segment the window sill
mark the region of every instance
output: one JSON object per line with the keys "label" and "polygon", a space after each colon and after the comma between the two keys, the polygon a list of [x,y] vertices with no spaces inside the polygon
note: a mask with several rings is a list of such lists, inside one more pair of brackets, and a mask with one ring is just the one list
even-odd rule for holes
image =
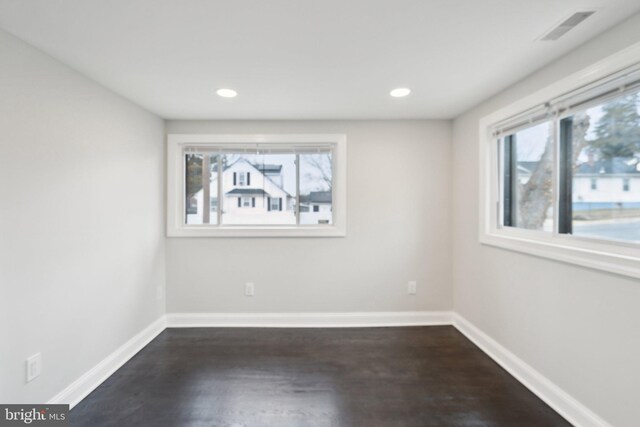
{"label": "window sill", "polygon": [[195,227],[184,227],[171,229],[167,231],[167,237],[247,237],[247,238],[280,237],[346,237],[346,230],[344,227],[332,226],[324,226],[320,227],[314,226],[297,227],[277,226],[237,227],[230,226],[218,227],[197,226]]}
{"label": "window sill", "polygon": [[632,245],[623,243],[617,244],[609,244],[594,240],[571,236],[548,236],[538,232],[501,230],[483,234],[480,239],[481,243],[487,245],[566,263],[634,278],[640,279],[640,250]]}

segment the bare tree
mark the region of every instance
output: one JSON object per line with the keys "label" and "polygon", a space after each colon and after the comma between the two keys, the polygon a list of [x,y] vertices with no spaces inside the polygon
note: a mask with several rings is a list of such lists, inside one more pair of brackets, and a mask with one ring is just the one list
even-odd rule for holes
{"label": "bare tree", "polygon": [[582,113],[578,113],[573,116],[572,142],[573,146],[573,157],[574,173],[577,168],[578,164],[577,160],[582,151],[590,144],[585,138],[590,126],[590,117],[584,112]]}
{"label": "bare tree", "polygon": [[[518,227],[529,229],[538,229],[542,227],[547,216],[547,212],[552,203],[552,191],[553,149],[552,138],[548,137],[544,151],[540,159],[527,182],[519,185],[517,209]],[[572,164],[575,171],[578,157],[587,144],[586,136],[590,123],[590,117],[585,113],[578,113],[573,116],[572,131]],[[549,133],[553,134],[553,127]]]}
{"label": "bare tree", "polygon": [[305,177],[310,180],[319,180],[320,184],[318,190],[326,190],[332,188],[332,182],[331,155],[327,153],[328,154],[317,154],[304,156],[305,162],[315,170],[316,174],[309,173],[305,174]]}
{"label": "bare tree", "polygon": [[552,200],[552,171],[553,149],[551,142],[551,137],[546,142],[543,153],[527,182],[523,184],[518,184],[519,188],[517,202],[517,224],[519,228],[534,229],[540,229],[545,221],[547,212]]}

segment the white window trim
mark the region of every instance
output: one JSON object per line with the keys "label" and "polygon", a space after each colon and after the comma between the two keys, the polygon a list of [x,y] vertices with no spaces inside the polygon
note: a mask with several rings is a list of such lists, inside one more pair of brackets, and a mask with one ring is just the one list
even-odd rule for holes
{"label": "white window trim", "polygon": [[[347,154],[346,143],[346,135],[342,134],[233,134],[229,135],[213,134],[169,134],[167,140],[167,237],[342,237],[346,236],[347,202],[346,191],[347,181],[346,158]],[[332,197],[334,201],[333,220],[332,225],[286,225],[272,226],[268,225],[248,226],[220,226],[216,225],[188,226],[184,225],[184,162],[182,157],[184,146],[219,144],[229,145],[264,144],[277,144],[277,143],[314,146],[320,144],[330,144],[334,146],[332,160],[334,182],[332,190]]]}
{"label": "white window trim", "polygon": [[[541,231],[499,227],[499,196],[498,145],[492,136],[490,130],[493,125],[542,104],[547,101],[576,90],[640,62],[640,43],[637,43],[543,89],[481,119],[479,123],[479,241],[483,244],[489,245],[563,262],[640,279],[640,245],[632,243],[610,241],[584,237],[554,234]],[[554,183],[554,204],[557,205],[557,183]]]}

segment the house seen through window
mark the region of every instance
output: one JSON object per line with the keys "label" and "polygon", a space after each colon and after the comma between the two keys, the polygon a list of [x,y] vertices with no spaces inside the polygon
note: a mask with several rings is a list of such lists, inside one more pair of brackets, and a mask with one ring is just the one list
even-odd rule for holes
{"label": "house seen through window", "polygon": [[186,204],[185,225],[311,225],[332,224],[332,154],[330,150],[314,150],[310,152],[258,152],[248,153],[247,150],[236,152],[215,153],[188,147],[184,152],[185,168],[185,200]]}

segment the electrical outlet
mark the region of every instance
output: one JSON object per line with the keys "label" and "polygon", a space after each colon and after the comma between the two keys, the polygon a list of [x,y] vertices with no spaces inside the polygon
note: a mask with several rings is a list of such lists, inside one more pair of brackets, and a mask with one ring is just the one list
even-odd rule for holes
{"label": "electrical outlet", "polygon": [[415,295],[417,291],[417,282],[415,281],[409,281],[408,284],[408,294],[413,295]]}
{"label": "electrical outlet", "polygon": [[254,296],[254,283],[250,282],[247,282],[245,285],[245,296]]}
{"label": "electrical outlet", "polygon": [[42,360],[41,353],[37,353],[26,360],[26,381],[29,382],[33,380],[38,377],[41,373],[42,367]]}

